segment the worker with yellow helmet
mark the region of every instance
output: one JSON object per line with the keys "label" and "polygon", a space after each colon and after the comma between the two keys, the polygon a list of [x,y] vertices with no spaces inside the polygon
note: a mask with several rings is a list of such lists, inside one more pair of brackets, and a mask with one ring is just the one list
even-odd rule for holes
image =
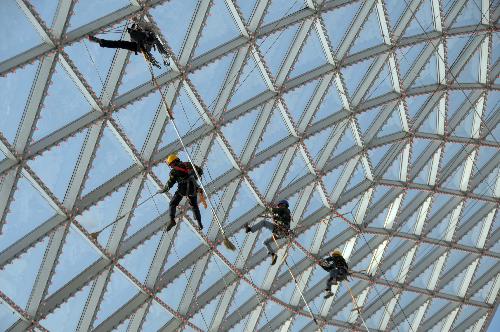
{"label": "worker with yellow helmet", "polygon": [[199,191],[199,186],[196,173],[201,176],[203,174],[203,170],[199,166],[195,165],[196,169],[196,172],[195,171],[192,164],[188,162],[182,162],[177,155],[172,154],[167,157],[166,162],[171,168],[169,179],[161,192],[164,193],[168,191],[177,183],[178,187],[169,205],[170,222],[167,227],[167,232],[176,225],[175,218],[177,206],[179,205],[183,197],[187,197],[192,207],[194,216],[200,229],[204,229],[201,220],[201,213],[199,209],[197,196]]}
{"label": "worker with yellow helmet", "polygon": [[341,281],[346,280],[349,274],[348,270],[348,266],[340,251],[338,250],[333,250],[330,255],[324,259],[320,260],[319,264],[325,271],[329,272],[329,277],[326,284],[325,294],[324,298],[328,298],[332,296],[331,287],[333,285],[337,285]]}

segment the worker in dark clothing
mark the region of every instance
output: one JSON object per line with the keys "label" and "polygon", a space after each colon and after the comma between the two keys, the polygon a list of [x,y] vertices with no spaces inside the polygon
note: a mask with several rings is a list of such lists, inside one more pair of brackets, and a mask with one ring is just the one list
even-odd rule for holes
{"label": "worker in dark clothing", "polygon": [[169,65],[165,58],[168,54],[155,33],[155,27],[150,23],[138,21],[132,24],[132,26],[127,28],[131,41],[119,40],[113,40],[101,39],[94,36],[89,36],[88,39],[93,42],[99,43],[100,47],[111,48],[118,48],[132,51],[136,54],[139,52],[143,53],[146,58],[150,63],[158,68],[161,68],[158,62],[151,54],[151,49],[154,48],[164,56],[164,65]]}
{"label": "worker in dark clothing", "polygon": [[272,247],[274,242],[279,239],[286,237],[290,234],[290,228],[291,216],[289,208],[289,204],[287,200],[283,200],[278,203],[276,207],[272,208],[272,215],[273,221],[266,220],[262,220],[256,224],[252,226],[248,224],[245,225],[245,229],[247,233],[251,232],[255,232],[263,228],[266,228],[272,231],[273,236],[267,239],[263,242],[271,256],[272,260],[271,265],[275,264],[277,259],[277,255]]}
{"label": "worker in dark clothing", "polygon": [[[186,195],[192,207],[194,216],[198,223],[198,228],[203,229],[203,226],[201,220],[201,214],[199,209],[197,196],[199,192],[199,186],[196,174],[190,162],[183,162],[175,155],[169,155],[167,158],[167,164],[172,168],[169,179],[163,190],[160,191],[164,193],[170,190],[176,182],[178,185],[177,190],[169,204],[170,222],[167,227],[167,232],[176,225],[175,218],[177,206],[178,206],[184,196]],[[198,175],[200,176],[204,173],[200,167],[195,165]]]}
{"label": "worker in dark clothing", "polygon": [[334,295],[331,291],[331,286],[336,285],[341,281],[346,280],[348,275],[348,266],[340,251],[336,250],[331,253],[330,257],[320,260],[319,265],[326,271],[330,274],[326,284],[326,293],[324,297],[325,299]]}

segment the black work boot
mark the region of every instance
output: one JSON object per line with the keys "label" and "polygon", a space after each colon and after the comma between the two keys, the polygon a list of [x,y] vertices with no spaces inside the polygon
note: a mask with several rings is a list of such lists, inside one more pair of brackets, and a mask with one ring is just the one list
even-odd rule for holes
{"label": "black work boot", "polygon": [[167,232],[171,230],[176,224],[176,223],[174,219],[171,219],[169,224],[167,226],[166,232],[167,230]]}
{"label": "black work boot", "polygon": [[333,296],[333,292],[332,294],[331,290],[327,290],[324,296],[324,299],[328,299],[329,297]]}
{"label": "black work boot", "polygon": [[271,255],[272,261],[271,260],[271,265],[275,265],[277,260],[277,255],[276,253],[272,253]]}
{"label": "black work boot", "polygon": [[251,232],[251,228],[247,222],[245,225],[245,232],[247,233]]}
{"label": "black work boot", "polygon": [[197,220],[198,226],[199,229],[202,230],[203,230],[203,225],[201,221],[202,220]]}

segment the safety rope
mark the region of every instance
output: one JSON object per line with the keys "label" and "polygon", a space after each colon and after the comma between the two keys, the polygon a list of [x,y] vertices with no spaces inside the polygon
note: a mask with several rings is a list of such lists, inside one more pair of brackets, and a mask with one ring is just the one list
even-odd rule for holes
{"label": "safety rope", "polygon": [[[289,244],[286,249],[285,254],[283,258],[283,262],[284,262],[288,269],[288,271],[292,278],[295,283],[297,289],[308,311],[316,325],[319,327],[320,331],[322,331],[322,327],[321,326],[316,319],[316,318],[311,309],[302,291],[298,282],[287,261],[288,251],[290,247],[291,242],[289,242]],[[272,237],[272,238],[277,248],[279,248],[279,246],[274,234],[273,232]]]}
{"label": "safety rope", "polygon": [[370,332],[370,331],[361,313],[361,308],[357,306],[357,304],[355,300],[355,298],[350,287],[349,286],[347,281],[345,284],[345,285],[352,299],[353,303],[353,310],[356,310],[358,313],[358,315],[361,319],[363,324],[368,332]]}

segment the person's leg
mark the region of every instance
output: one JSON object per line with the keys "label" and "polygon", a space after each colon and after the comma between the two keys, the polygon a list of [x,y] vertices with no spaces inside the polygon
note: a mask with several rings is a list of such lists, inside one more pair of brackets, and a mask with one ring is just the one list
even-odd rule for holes
{"label": "person's leg", "polygon": [[175,220],[176,210],[177,207],[181,201],[183,197],[177,190],[174,195],[172,199],[169,204],[170,223],[167,227],[167,232],[176,224]]}
{"label": "person's leg", "polygon": [[136,52],[138,51],[138,47],[137,43],[129,41],[121,40],[115,40],[97,39],[98,42],[101,47],[108,48],[117,48],[124,49]]}
{"label": "person's leg", "polygon": [[251,232],[255,232],[264,228],[268,229],[272,231],[273,231],[274,227],[274,224],[271,222],[267,220],[261,220],[261,221],[250,227],[251,231]]}
{"label": "person's leg", "polygon": [[198,223],[198,227],[203,230],[203,226],[201,220],[201,212],[200,212],[196,195],[192,195],[194,196],[188,196],[189,201],[192,207],[193,212],[194,216]]}

